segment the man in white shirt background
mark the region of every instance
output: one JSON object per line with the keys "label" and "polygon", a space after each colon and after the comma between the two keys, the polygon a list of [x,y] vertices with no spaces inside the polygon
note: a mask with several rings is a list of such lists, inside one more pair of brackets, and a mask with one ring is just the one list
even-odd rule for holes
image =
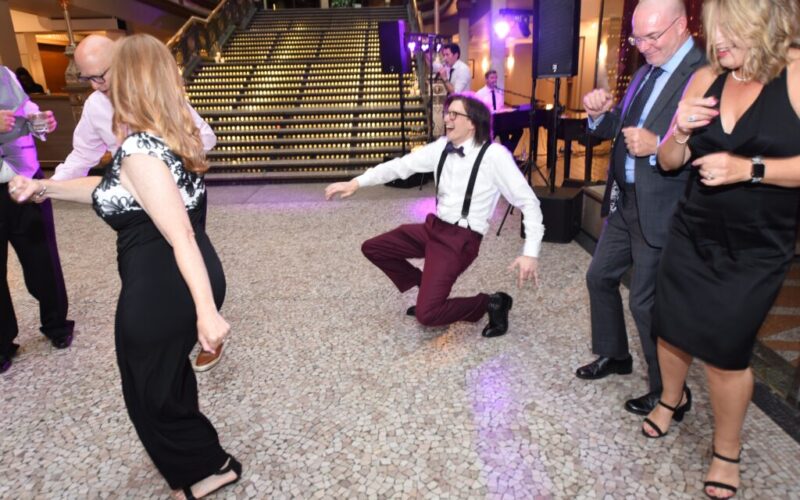
{"label": "man in white shirt background", "polygon": [[[490,69],[485,74],[485,86],[480,89],[476,92],[476,97],[482,101],[486,105],[493,115],[498,112],[502,112],[513,108],[506,108],[504,102],[504,91],[497,86],[498,75],[496,70]],[[499,137],[501,143],[513,154],[522,135],[522,129],[507,131],[502,133],[498,133],[495,120],[493,128],[496,137]]]}
{"label": "man in white shirt background", "polygon": [[[114,153],[120,145],[112,129],[113,108],[107,93],[109,89],[109,69],[111,65],[114,49],[114,42],[105,36],[89,35],[80,42],[75,51],[74,58],[80,73],[79,79],[90,84],[94,91],[85,101],[81,117],[73,132],[73,149],[62,164],[57,165],[52,180],[67,180],[87,175],[91,168],[96,167],[106,152]],[[186,104],[198,129],[206,152],[216,145],[216,136],[209,126],[187,102]],[[216,365],[220,358],[223,349],[217,349],[216,354],[201,351],[193,364],[195,371],[205,371]]]}
{"label": "man in white shirt background", "polygon": [[[490,112],[480,100],[464,95],[450,95],[445,102],[445,136],[403,157],[380,164],[348,182],[333,183],[325,189],[326,200],[339,195],[343,198],[353,195],[360,187],[379,185],[398,178],[406,178],[415,173],[435,172],[437,205],[436,214],[429,214],[424,223],[405,225],[366,241],[362,246],[363,254],[386,274],[400,291],[404,292],[416,286],[419,290],[416,305],[406,312],[425,326],[443,326],[459,321],[478,322],[487,312],[490,320],[481,334],[487,338],[506,334],[512,298],[502,291],[492,294],[480,293],[471,297],[449,297],[453,285],[478,255],[480,244],[489,227],[489,220],[501,195],[522,211],[526,237],[522,254],[511,263],[509,270],[518,269],[519,287],[528,279],[538,283],[538,257],[544,230],[539,202],[511,155],[505,148],[490,141]],[[412,258],[425,258],[424,270],[420,270],[407,261]]]}
{"label": "man in white shirt background", "polygon": [[491,69],[485,73],[485,86],[480,89],[476,92],[476,97],[484,103],[492,113],[505,109],[504,102],[504,94],[502,90],[497,87],[498,74],[496,70]]}
{"label": "man in white shirt background", "polygon": [[446,88],[448,95],[460,94],[471,90],[471,72],[468,66],[464,62],[460,60],[460,48],[457,44],[452,43],[445,44],[441,50],[441,54],[444,64],[440,65],[434,64],[434,71],[438,73]]}

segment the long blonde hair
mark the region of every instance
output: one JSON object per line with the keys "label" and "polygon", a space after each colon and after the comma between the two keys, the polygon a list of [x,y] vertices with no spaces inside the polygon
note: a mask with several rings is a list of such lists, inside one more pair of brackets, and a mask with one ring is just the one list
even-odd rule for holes
{"label": "long blonde hair", "polygon": [[147,131],[162,138],[174,152],[182,158],[186,170],[197,173],[204,173],[208,168],[199,131],[188,109],[182,79],[174,59],[164,44],[152,36],[145,34],[136,34],[118,41],[111,66],[109,94],[114,108],[113,131],[120,142],[130,133]]}
{"label": "long blonde hair", "polygon": [[778,76],[789,61],[788,49],[797,45],[799,35],[800,7],[798,0],[706,0],[703,6],[703,21],[707,44],[707,55],[713,69],[718,73],[725,71],[719,62],[714,46],[714,33],[717,28],[728,37],[744,41],[749,45],[748,54],[739,72],[743,78],[756,80],[765,84]]}

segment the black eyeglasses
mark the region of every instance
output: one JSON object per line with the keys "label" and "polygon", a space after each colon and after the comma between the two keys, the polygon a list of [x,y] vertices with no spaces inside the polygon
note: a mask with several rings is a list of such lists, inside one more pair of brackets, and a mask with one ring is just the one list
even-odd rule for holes
{"label": "black eyeglasses", "polygon": [[450,120],[455,120],[458,116],[462,116],[466,118],[469,118],[468,114],[455,111],[451,111],[449,110],[444,113]]}
{"label": "black eyeglasses", "polygon": [[93,82],[97,84],[105,84],[105,76],[108,72],[110,68],[107,68],[103,73],[99,75],[83,76],[84,75],[78,76],[78,80],[83,83]]}
{"label": "black eyeglasses", "polygon": [[659,33],[655,35],[649,35],[642,37],[637,37],[631,36],[627,38],[628,43],[632,46],[640,46],[646,42],[652,44],[659,40],[677,21],[682,16],[678,16],[672,21],[669,26]]}

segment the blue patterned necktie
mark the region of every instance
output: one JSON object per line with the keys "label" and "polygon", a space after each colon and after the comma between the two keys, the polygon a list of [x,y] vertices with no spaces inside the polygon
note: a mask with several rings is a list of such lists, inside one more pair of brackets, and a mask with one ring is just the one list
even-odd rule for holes
{"label": "blue patterned necktie", "polygon": [[665,71],[659,67],[652,67],[646,80],[639,90],[627,111],[623,123],[623,127],[637,126],[645,106],[652,93],[657,79]]}

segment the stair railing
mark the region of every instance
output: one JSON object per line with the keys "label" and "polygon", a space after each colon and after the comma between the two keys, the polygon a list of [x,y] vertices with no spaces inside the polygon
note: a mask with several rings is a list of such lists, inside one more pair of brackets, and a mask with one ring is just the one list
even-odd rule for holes
{"label": "stair railing", "polygon": [[214,9],[205,20],[196,16],[191,16],[178,31],[166,44],[174,56],[184,78],[192,74],[199,63],[203,60],[217,57],[225,43],[237,27],[244,28],[258,9],[251,0],[223,0]]}
{"label": "stair railing", "polygon": [[[430,137],[433,125],[432,107],[429,102],[430,100],[430,94],[426,87],[429,85],[429,72],[433,70],[428,67],[425,54],[421,52],[416,52],[415,57],[417,70],[416,74],[418,89],[424,105],[427,126],[426,135]],[[409,0],[406,5],[409,22],[410,32],[415,33],[421,33],[424,25],[422,21],[422,17],[417,4],[417,0]]]}

